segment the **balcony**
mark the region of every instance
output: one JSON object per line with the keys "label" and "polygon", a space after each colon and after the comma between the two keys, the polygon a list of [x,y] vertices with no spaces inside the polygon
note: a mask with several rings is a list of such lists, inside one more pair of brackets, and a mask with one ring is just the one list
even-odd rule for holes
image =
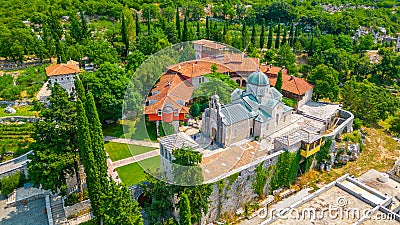
{"label": "balcony", "polygon": [[320,151],[321,146],[322,142],[322,139],[319,140],[311,144],[307,144],[303,145],[302,143],[302,148],[300,149],[300,153],[303,157],[307,158],[311,156],[319,151]]}

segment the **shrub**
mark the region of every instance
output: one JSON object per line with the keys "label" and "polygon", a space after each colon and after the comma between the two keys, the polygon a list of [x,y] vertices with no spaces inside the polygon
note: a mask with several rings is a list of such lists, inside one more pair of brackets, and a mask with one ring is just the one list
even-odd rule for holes
{"label": "shrub", "polygon": [[10,176],[2,178],[0,182],[1,184],[1,193],[6,196],[12,193],[15,188],[17,188],[20,182],[20,172],[18,172]]}

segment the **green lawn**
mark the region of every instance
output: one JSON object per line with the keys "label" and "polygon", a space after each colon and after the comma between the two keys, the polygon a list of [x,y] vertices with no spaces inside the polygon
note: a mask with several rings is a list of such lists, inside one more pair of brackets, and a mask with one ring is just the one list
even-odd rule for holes
{"label": "green lawn", "polygon": [[[104,126],[103,132],[105,136],[110,136],[124,138],[128,138],[136,140],[142,140],[155,141],[157,140],[155,122],[146,122],[144,116],[133,121],[131,120],[123,120],[118,123],[120,124],[113,124]],[[124,131],[126,132],[124,136]]]}
{"label": "green lawn", "polygon": [[159,168],[161,169],[161,167],[160,156],[156,156],[139,162],[141,163],[133,163],[116,169],[120,178],[123,183],[129,186],[136,184],[137,184],[146,180],[146,176],[144,171],[145,169],[154,172]]}
{"label": "green lawn", "polygon": [[111,142],[106,142],[105,145],[106,150],[110,157],[112,161],[116,161],[136,155],[142,154],[151,151],[155,150],[157,148],[145,147],[147,146],[130,145],[121,143]]}
{"label": "green lawn", "polygon": [[4,106],[0,106],[0,117],[13,116],[37,116],[38,114],[38,112],[37,111],[33,111],[33,106],[27,105],[28,106],[12,107],[16,110],[16,114],[9,114],[4,112],[4,111],[6,107]]}

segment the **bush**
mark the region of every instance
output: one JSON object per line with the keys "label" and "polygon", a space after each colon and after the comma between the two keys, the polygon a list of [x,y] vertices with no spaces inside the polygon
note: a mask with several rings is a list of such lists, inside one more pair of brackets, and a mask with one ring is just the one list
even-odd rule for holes
{"label": "bush", "polygon": [[20,183],[20,176],[21,176],[20,172],[18,172],[10,176],[2,178],[0,182],[1,184],[1,193],[6,196],[12,193],[15,188],[17,188]]}
{"label": "bush", "polygon": [[193,104],[190,108],[190,113],[192,116],[196,118],[200,116],[201,112],[201,109],[198,103],[197,102]]}

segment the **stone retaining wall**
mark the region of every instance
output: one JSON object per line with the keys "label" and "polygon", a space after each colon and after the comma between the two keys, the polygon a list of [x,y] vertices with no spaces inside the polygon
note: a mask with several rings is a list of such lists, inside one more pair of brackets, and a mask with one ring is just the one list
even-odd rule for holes
{"label": "stone retaining wall", "polygon": [[28,116],[8,116],[6,117],[0,117],[0,123],[11,122],[27,122],[32,123],[38,121],[40,118]]}

